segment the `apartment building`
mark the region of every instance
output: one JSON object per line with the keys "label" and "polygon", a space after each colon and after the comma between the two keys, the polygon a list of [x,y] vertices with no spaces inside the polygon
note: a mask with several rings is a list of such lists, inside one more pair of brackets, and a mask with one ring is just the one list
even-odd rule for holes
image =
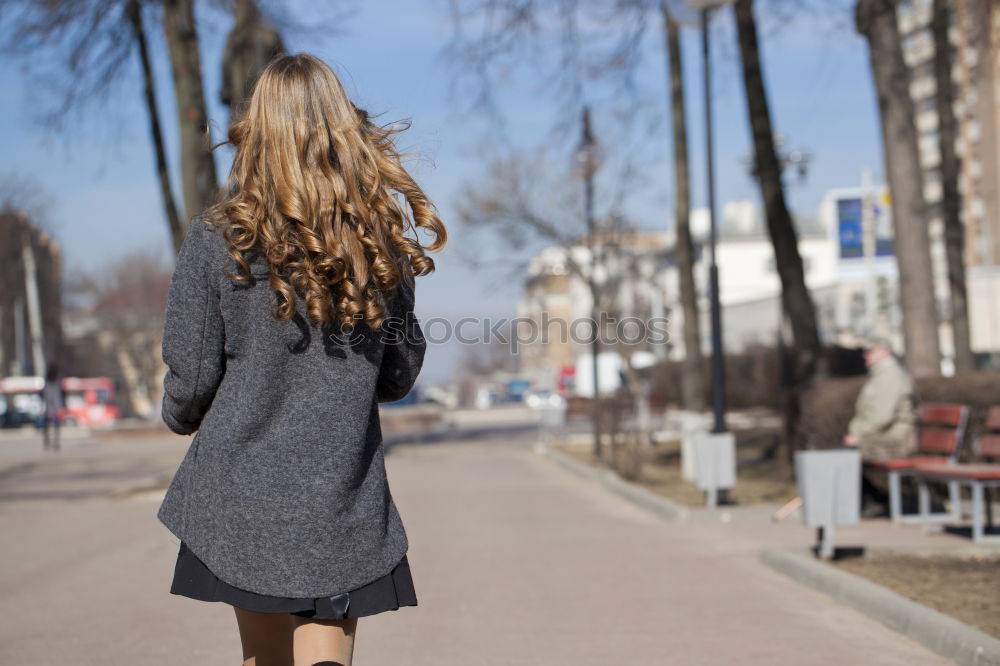
{"label": "apartment building", "polygon": [[[1000,265],[1000,3],[989,0],[950,0],[951,27],[948,33],[953,49],[951,58],[954,106],[957,127],[956,149],[961,161],[959,187],[962,197],[962,213],[966,234],[966,262],[969,268]],[[903,41],[904,59],[911,70],[911,95],[915,104],[915,122],[919,135],[920,155],[925,175],[925,198],[930,207],[932,236],[937,246],[933,251],[936,260],[943,261],[943,249],[940,245],[942,226],[940,206],[942,195],[934,60],[935,50],[931,26],[933,0],[906,0],[899,5],[898,21]]]}
{"label": "apartment building", "polygon": [[[984,352],[1000,350],[1000,276],[1000,3],[993,0],[950,0],[950,30],[953,97],[957,128],[956,151],[960,159],[959,189],[962,199],[961,212],[965,233],[965,256],[973,350]],[[934,57],[935,51],[931,24],[934,0],[906,0],[899,5],[898,20],[903,40],[904,59],[911,70],[911,95],[914,100],[921,161],[925,177],[925,198],[929,206],[936,295],[941,313],[948,312],[949,300],[940,202],[942,197]],[[941,342],[946,364],[952,351],[950,327],[943,321]]]}
{"label": "apartment building", "polygon": [[44,375],[47,363],[62,361],[63,344],[61,280],[62,257],[59,245],[51,236],[37,227],[24,215],[14,212],[1,212],[0,217],[0,236],[5,240],[0,246],[0,376]]}

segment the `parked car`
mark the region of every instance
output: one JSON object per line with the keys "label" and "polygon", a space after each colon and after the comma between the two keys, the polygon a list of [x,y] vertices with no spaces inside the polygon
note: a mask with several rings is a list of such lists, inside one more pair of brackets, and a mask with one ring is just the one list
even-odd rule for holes
{"label": "parked car", "polygon": [[565,399],[556,392],[548,390],[540,390],[536,391],[527,392],[524,397],[524,401],[527,406],[533,409],[551,409],[564,407],[566,403]]}

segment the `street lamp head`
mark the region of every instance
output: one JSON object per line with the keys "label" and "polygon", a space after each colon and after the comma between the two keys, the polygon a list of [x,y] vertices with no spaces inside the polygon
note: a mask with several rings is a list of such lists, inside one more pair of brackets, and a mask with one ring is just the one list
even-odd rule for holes
{"label": "street lamp head", "polygon": [[700,15],[696,10],[689,6],[685,0],[661,0],[661,4],[672,21],[681,26],[694,26],[700,24]]}
{"label": "street lamp head", "polygon": [[593,173],[600,165],[602,154],[600,147],[593,133],[589,107],[585,107],[582,112],[581,119],[581,135],[580,142],[574,155],[576,159],[582,166],[584,171],[584,175]]}
{"label": "street lamp head", "polygon": [[697,11],[702,11],[718,9],[733,2],[733,0],[683,0],[683,5],[692,10]]}
{"label": "street lamp head", "polygon": [[699,26],[702,21],[702,14],[722,7],[734,1],[732,0],[661,0],[672,20],[681,26]]}

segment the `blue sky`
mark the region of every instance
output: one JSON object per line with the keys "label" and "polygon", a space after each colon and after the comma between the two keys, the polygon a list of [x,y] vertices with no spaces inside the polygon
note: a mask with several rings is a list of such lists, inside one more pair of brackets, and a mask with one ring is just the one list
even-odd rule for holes
{"label": "blue sky", "polygon": [[[491,128],[461,100],[448,96],[455,71],[442,57],[442,48],[452,34],[446,1],[373,0],[362,4],[331,36],[314,31],[285,37],[292,51],[310,51],[333,65],[357,103],[389,121],[409,117],[414,124],[401,140],[402,147],[423,157],[409,166],[450,227],[450,248],[436,258],[439,271],[418,283],[419,317],[513,316],[520,285],[505,272],[471,268],[457,256],[456,247],[467,253],[487,253],[498,245],[479,247],[483,237],[466,234],[453,217],[457,194],[465,183],[483,170],[480,146],[491,139]],[[96,267],[134,248],[156,248],[170,256],[138,77],[129,80],[103,108],[88,111],[64,133],[50,133],[32,120],[40,89],[25,78],[17,61],[0,68],[0,147],[8,158],[0,169],[0,177],[29,176],[42,187],[50,202],[50,227],[62,245],[69,274],[75,267]],[[761,16],[765,74],[776,128],[795,146],[813,154],[807,182],[788,189],[792,209],[813,212],[826,189],[856,185],[863,167],[882,173],[877,116],[864,41],[852,31],[849,2],[837,0],[837,10],[801,17],[779,27],[765,14]],[[713,26],[715,75],[714,92],[718,202],[758,197],[742,162],[750,148],[733,25],[729,11],[722,11]],[[662,113],[660,126],[639,136],[645,157],[642,168],[648,177],[628,211],[646,229],[668,225],[672,203],[671,149],[666,124],[665,64],[662,56],[658,20],[652,20],[637,78],[641,94],[652,101],[647,113]],[[539,87],[526,68],[498,93],[508,134],[517,145],[531,146],[544,139],[561,107]],[[694,206],[704,203],[700,51],[697,30],[687,29],[684,35]],[[201,33],[210,118],[220,133],[226,122],[226,111],[217,101],[219,60],[228,24],[216,13],[202,16]],[[171,150],[176,144],[175,116],[163,44],[153,40],[162,119]],[[431,347],[424,370],[427,379],[445,379],[461,349],[451,344]],[[225,153],[219,152],[220,177],[228,167]],[[606,119],[598,134],[610,135]],[[175,150],[170,165],[176,170]]]}

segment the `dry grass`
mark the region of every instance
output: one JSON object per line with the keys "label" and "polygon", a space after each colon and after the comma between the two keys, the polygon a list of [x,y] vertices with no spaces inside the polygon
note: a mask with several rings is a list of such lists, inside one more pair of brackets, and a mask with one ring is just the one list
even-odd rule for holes
{"label": "dry grass", "polygon": [[878,553],[866,557],[836,561],[833,565],[851,573],[867,578],[912,600],[935,609],[1000,639],[1000,555],[986,556],[921,556],[886,553]]}
{"label": "dry grass", "polygon": [[[757,428],[735,431],[738,463],[737,482],[729,497],[739,505],[783,503],[797,496],[792,467],[788,462],[779,457],[776,445],[778,434],[774,429]],[[682,478],[680,467],[680,441],[667,441],[643,449],[629,448],[621,454],[618,467],[623,477],[673,501],[693,507],[704,506],[705,500],[704,493]],[[601,465],[593,458],[591,445],[557,445],[557,449],[576,459],[596,467]]]}

